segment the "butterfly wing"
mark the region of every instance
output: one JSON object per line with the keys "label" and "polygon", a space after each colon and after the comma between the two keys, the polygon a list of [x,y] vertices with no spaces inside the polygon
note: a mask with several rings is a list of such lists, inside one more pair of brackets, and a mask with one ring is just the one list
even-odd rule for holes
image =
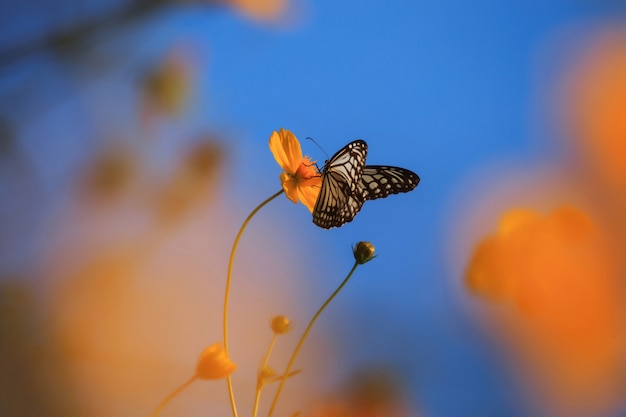
{"label": "butterfly wing", "polygon": [[362,195],[364,200],[372,200],[380,198],[384,198],[392,194],[404,193],[411,191],[416,188],[420,181],[419,176],[408,169],[390,166],[369,165],[364,168],[359,183],[359,191]]}
{"label": "butterfly wing", "polygon": [[352,220],[360,208],[361,202],[356,212],[348,208],[353,206],[362,198],[359,192],[359,181],[363,171],[367,154],[367,144],[361,140],[357,140],[350,143],[340,150],[327,161],[322,171],[322,185],[313,212],[313,222],[323,228],[338,227]]}
{"label": "butterfly wing", "polygon": [[366,200],[372,200],[386,197],[392,194],[408,192],[416,188],[420,180],[419,176],[413,172],[403,168],[388,166],[365,166],[358,184],[357,190],[349,196],[345,204],[337,216],[346,220],[343,222],[350,222],[360,210]]}
{"label": "butterfly wing", "polygon": [[361,139],[348,144],[327,161],[322,171],[323,178],[320,193],[313,211],[313,222],[320,227],[328,229],[334,227],[338,227],[353,220],[366,200],[372,200],[386,197],[395,194],[408,192],[416,188],[420,181],[419,176],[410,170],[398,167],[377,165],[365,166],[365,162],[367,154],[367,145]]}
{"label": "butterfly wing", "polygon": [[361,209],[365,201],[366,201],[362,193],[357,192],[348,197],[346,202],[338,213],[336,217],[341,220],[341,223],[332,227],[338,227],[344,224],[352,221],[356,215]]}

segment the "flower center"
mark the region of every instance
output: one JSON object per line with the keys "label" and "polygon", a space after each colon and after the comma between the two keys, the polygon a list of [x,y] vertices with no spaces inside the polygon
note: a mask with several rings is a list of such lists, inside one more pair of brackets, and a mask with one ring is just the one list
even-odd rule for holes
{"label": "flower center", "polygon": [[310,179],[317,176],[318,174],[317,170],[313,162],[310,158],[305,156],[302,160],[294,176],[298,180],[305,180]]}

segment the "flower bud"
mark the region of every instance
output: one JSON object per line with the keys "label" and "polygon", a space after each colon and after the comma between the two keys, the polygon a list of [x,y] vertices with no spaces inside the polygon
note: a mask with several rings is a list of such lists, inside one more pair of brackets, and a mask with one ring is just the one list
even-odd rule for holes
{"label": "flower bud", "polygon": [[205,349],[201,354],[197,364],[196,372],[196,376],[202,379],[218,379],[225,378],[236,370],[236,364],[231,361],[220,343],[218,342]]}
{"label": "flower bud", "polygon": [[276,372],[270,367],[266,365],[264,368],[259,370],[257,377],[257,386],[260,387],[264,386],[267,382],[271,382],[270,380],[276,377]]}
{"label": "flower bud", "polygon": [[272,330],[275,334],[284,334],[288,332],[292,329],[292,322],[285,315],[279,315],[272,318],[270,322],[270,326]]}
{"label": "flower bud", "polygon": [[355,260],[359,264],[363,264],[373,259],[378,255],[374,255],[375,249],[373,245],[369,242],[361,242],[363,241],[357,243],[356,247],[353,247],[353,252]]}

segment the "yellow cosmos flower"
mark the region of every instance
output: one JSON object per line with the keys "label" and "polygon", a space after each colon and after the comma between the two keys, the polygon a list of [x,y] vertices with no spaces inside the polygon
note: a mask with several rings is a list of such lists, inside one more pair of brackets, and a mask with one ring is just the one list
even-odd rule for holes
{"label": "yellow cosmos flower", "polygon": [[312,212],[319,193],[322,181],[319,173],[312,160],[307,156],[303,156],[300,144],[296,137],[291,131],[281,128],[280,131],[273,131],[269,140],[269,147],[276,161],[284,171],[280,176],[280,180],[284,191],[288,199],[297,204],[299,200]]}
{"label": "yellow cosmos flower", "polygon": [[626,191],[626,120],[626,28],[606,30],[592,38],[591,46],[573,68],[566,81],[563,99],[563,121],[568,133],[567,137],[572,139],[577,146],[582,160],[588,164],[599,177],[617,193],[621,195]]}
{"label": "yellow cosmos flower", "polygon": [[226,0],[240,12],[253,19],[268,21],[277,19],[284,15],[288,5],[288,0]]}
{"label": "yellow cosmos flower", "polygon": [[[532,384],[543,383],[542,389],[559,406],[577,409],[583,407],[609,407],[615,399],[613,388],[620,377],[619,369],[624,360],[626,337],[623,309],[624,300],[618,259],[599,222],[590,214],[578,207],[565,204],[546,215],[530,209],[512,209],[504,213],[496,233],[485,238],[477,245],[466,272],[466,285],[473,293],[488,300],[516,306],[505,315],[497,315],[497,328],[510,343],[517,363],[521,363],[524,371],[541,377]],[[586,415],[598,415],[588,411]]]}

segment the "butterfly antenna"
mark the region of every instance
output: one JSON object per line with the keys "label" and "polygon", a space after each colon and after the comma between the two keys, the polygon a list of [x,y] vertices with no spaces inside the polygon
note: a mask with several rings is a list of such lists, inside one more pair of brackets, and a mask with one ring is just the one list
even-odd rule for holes
{"label": "butterfly antenna", "polygon": [[328,154],[325,151],[314,139],[310,137],[306,137],[305,139],[312,141],[326,156],[326,160],[330,159],[329,158]]}

